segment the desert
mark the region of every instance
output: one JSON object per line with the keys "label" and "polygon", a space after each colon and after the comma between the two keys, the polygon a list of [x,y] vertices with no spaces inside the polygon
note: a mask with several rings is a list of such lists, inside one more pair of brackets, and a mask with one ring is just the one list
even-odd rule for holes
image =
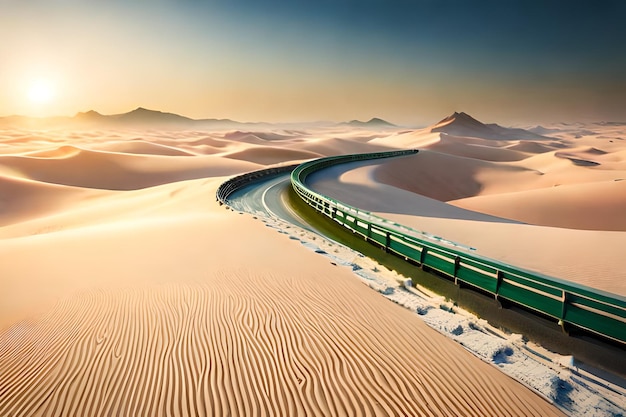
{"label": "desert", "polygon": [[[458,135],[467,122],[484,130],[489,127],[460,112],[435,125],[418,129],[377,124],[275,125],[222,128],[166,126],[66,126],[35,130],[14,125],[3,128],[0,142],[2,294],[0,332],[0,414],[7,415],[399,415],[556,415],[585,412],[585,402],[568,406],[554,381],[566,380],[567,367],[535,384],[513,378],[451,338],[429,327],[414,311],[393,303],[361,282],[350,266],[338,265],[319,253],[343,253],[337,244],[275,220],[225,209],[214,200],[218,185],[236,174],[296,163],[322,156],[419,147],[415,162],[405,158],[321,173],[313,187],[356,205],[515,263],[624,296],[623,259],[619,255],[624,242],[621,182],[626,173],[622,160],[624,125],[589,125],[594,132],[577,138],[583,127],[563,127],[544,136],[512,129],[510,138],[494,139],[468,128],[464,138],[445,131],[450,124]],[[613,394],[575,390],[594,408],[601,402],[606,412],[620,411],[618,383]],[[520,216],[517,204],[507,204],[509,193],[518,193],[526,208]],[[560,216],[557,208],[565,202],[581,205]],[[574,197],[592,187],[590,204]],[[368,260],[371,271],[385,269]],[[594,212],[594,200],[606,210]]]}
{"label": "desert", "polygon": [[143,0],[101,1],[0,0],[0,417],[67,416],[626,416],[626,74],[626,2],[447,0],[428,1]]}

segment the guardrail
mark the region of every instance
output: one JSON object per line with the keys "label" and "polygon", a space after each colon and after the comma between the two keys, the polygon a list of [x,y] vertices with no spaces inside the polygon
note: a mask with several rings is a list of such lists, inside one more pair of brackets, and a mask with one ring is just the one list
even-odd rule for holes
{"label": "guardrail", "polygon": [[477,288],[495,297],[540,313],[557,320],[564,330],[571,326],[587,330],[626,345],[626,298],[618,295],[609,293],[538,273],[526,270],[447,245],[437,243],[428,235],[343,203],[309,189],[306,185],[306,177],[316,171],[335,165],[356,161],[416,154],[417,150],[387,152],[337,156],[318,159],[301,164],[291,172],[292,187],[305,202],[316,210],[369,241],[418,264],[435,270],[454,279],[455,283],[463,283]]}
{"label": "guardrail", "polygon": [[226,181],[219,186],[215,196],[220,205],[227,204],[228,198],[230,195],[239,189],[251,183],[267,177],[281,174],[293,171],[298,165],[298,164],[293,165],[269,168],[257,171],[247,173],[236,176]]}

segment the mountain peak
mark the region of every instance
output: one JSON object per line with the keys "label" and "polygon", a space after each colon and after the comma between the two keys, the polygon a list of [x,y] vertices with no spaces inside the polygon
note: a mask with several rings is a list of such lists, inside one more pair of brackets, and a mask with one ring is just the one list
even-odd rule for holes
{"label": "mountain peak", "polygon": [[365,122],[370,125],[377,125],[392,126],[396,126],[391,123],[387,121],[380,118],[374,117],[375,118],[371,118],[368,122]]}
{"label": "mountain peak", "polygon": [[138,107],[130,112],[130,113],[135,112],[141,112],[158,113],[164,113],[164,112],[156,110],[148,109],[140,106]]}
{"label": "mountain peak", "polygon": [[85,112],[79,112],[74,116],[77,118],[84,118],[82,119],[89,118],[97,118],[104,117],[102,114],[94,110],[89,110]]}
{"label": "mountain peak", "polygon": [[394,127],[395,125],[380,118],[373,117],[369,121],[365,122],[358,120],[353,120],[349,122],[345,122],[341,124],[346,124],[351,126],[362,127],[370,127],[374,126],[381,127]]}
{"label": "mountain peak", "polygon": [[431,127],[430,132],[439,132],[454,136],[467,137],[473,137],[496,140],[545,139],[547,138],[522,129],[510,128],[505,128],[496,124],[485,124],[481,122],[464,112],[454,112],[453,114],[443,119]]}
{"label": "mountain peak", "polygon": [[177,114],[147,109],[143,107],[139,107],[129,112],[112,116],[121,122],[135,124],[151,123],[152,124],[156,123],[177,124],[192,122],[192,119]]}
{"label": "mountain peak", "polygon": [[433,127],[433,131],[437,131],[436,129],[445,126],[452,126],[456,125],[467,126],[482,127],[486,127],[486,125],[464,112],[454,112],[453,114],[445,118],[440,121]]}
{"label": "mountain peak", "polygon": [[171,113],[166,113],[159,111],[155,110],[151,110],[143,107],[137,107],[137,108],[125,114],[151,114],[158,115],[165,114],[169,114]]}

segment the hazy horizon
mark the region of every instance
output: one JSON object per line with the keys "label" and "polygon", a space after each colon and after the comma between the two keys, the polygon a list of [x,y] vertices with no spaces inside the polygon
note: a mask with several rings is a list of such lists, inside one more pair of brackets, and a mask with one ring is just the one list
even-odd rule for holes
{"label": "hazy horizon", "polygon": [[104,114],[119,114],[141,107],[179,114],[195,119],[210,118],[281,123],[321,120],[340,121],[378,117],[400,125],[424,125],[461,110],[482,121],[506,124],[587,121],[622,121],[626,112],[626,56],[619,53],[626,40],[626,30],[621,23],[626,4],[618,1],[585,2],[479,1],[347,1],[339,2],[223,1],[208,2],[161,0],[151,2],[115,1],[86,4],[77,0],[53,2],[4,0],[1,30],[3,65],[0,69],[0,115],[69,116],[92,109]]}

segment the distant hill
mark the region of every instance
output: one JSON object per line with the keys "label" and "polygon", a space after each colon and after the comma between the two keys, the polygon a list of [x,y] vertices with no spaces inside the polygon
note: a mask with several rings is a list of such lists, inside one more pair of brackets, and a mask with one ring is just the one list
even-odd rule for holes
{"label": "distant hill", "polygon": [[208,119],[198,120],[183,116],[174,113],[164,112],[139,107],[129,112],[104,116],[92,110],[86,113],[80,113],[75,116],[75,119],[86,120],[100,124],[117,126],[160,127],[202,127],[219,124],[231,126],[239,126],[241,123],[226,119],[222,120],[214,119]]}
{"label": "distant hill", "polygon": [[77,121],[88,122],[100,121],[104,120],[107,116],[105,116],[93,110],[89,110],[91,111],[84,112],[80,112],[75,115],[73,119]]}
{"label": "distant hill", "polygon": [[477,120],[464,112],[459,113],[455,112],[429,128],[431,132],[440,132],[455,136],[468,137],[475,137],[484,139],[503,140],[538,140],[551,139],[541,135],[527,130],[516,128],[507,128],[494,124],[485,124]]}
{"label": "distant hill", "polygon": [[70,127],[88,128],[95,127],[103,128],[134,127],[177,128],[204,128],[225,129],[238,128],[242,126],[261,125],[256,123],[242,123],[227,119],[202,119],[198,120],[172,113],[164,112],[139,107],[131,112],[109,115],[104,115],[94,110],[78,113],[72,117],[56,117],[40,118],[21,116],[0,117],[0,126],[31,128]]}
{"label": "distant hill", "polygon": [[373,118],[366,122],[354,120],[347,122],[340,123],[340,125],[347,125],[357,127],[396,127],[396,125],[379,118]]}
{"label": "distant hill", "polygon": [[194,122],[194,120],[190,118],[176,114],[146,109],[139,106],[138,108],[129,112],[115,115],[107,116],[110,120],[114,120],[123,124],[149,124],[153,123],[164,124],[189,124]]}
{"label": "distant hill", "polygon": [[0,117],[0,127],[30,128],[79,128],[83,129],[94,128],[122,128],[127,127],[136,128],[195,129],[229,129],[238,130],[244,128],[265,128],[278,127],[286,129],[316,126],[332,126],[341,125],[368,128],[392,128],[397,126],[380,118],[373,118],[365,122],[357,120],[337,124],[333,122],[324,121],[312,122],[267,123],[261,122],[240,122],[229,119],[217,119],[213,118],[199,119],[194,119],[177,114],[139,107],[131,111],[119,114],[105,115],[94,110],[79,112],[72,117],[30,117],[16,115],[12,116]]}

